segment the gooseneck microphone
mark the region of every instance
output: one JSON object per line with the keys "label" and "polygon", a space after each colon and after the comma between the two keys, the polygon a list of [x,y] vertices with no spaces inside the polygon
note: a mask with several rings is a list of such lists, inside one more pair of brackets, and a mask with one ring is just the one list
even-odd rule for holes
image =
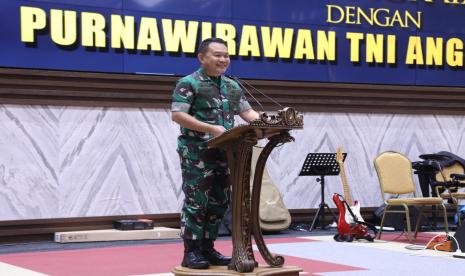
{"label": "gooseneck microphone", "polygon": [[231,75],[224,75],[227,77],[232,79],[236,81],[243,90],[247,92],[247,93],[260,107],[263,112],[265,111],[262,105],[252,94],[247,88],[246,85],[250,88],[267,98],[277,105],[283,108],[283,106],[276,101],[275,100],[259,90],[249,83],[247,81],[239,79],[238,77]]}

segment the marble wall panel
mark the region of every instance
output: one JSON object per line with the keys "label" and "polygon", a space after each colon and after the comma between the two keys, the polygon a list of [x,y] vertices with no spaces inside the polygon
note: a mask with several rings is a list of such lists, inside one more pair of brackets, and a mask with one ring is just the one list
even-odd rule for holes
{"label": "marble wall panel", "polygon": [[[0,213],[0,220],[30,219],[165,213],[179,212],[182,204],[181,177],[176,149],[176,139],[180,128],[171,121],[169,109],[160,109],[0,105]],[[338,146],[342,146],[348,154],[345,164],[348,180],[354,198],[360,200],[363,206],[379,206],[381,202],[377,177],[373,167],[373,158],[384,150],[395,150],[405,153],[413,161],[418,160],[418,155],[445,150],[465,157],[464,137],[465,125],[465,116],[335,113],[305,113],[305,129],[292,131],[296,141],[275,149],[267,163],[270,176],[282,193],[286,206],[291,209],[318,207],[320,200],[320,184],[316,182],[316,176],[297,176],[308,152],[334,152]],[[342,193],[342,183],[339,176],[327,176],[325,192],[327,204],[334,206],[329,196],[334,192]]]}
{"label": "marble wall panel", "polygon": [[[271,177],[282,192],[284,201],[287,207],[291,209],[317,207],[320,201],[320,185],[313,176],[297,176],[300,170],[307,154],[313,152],[335,152],[338,146],[342,146],[348,154],[345,164],[347,178],[353,198],[361,201],[362,206],[374,207],[382,204],[378,180],[373,163],[374,158],[381,152],[391,150],[398,151],[405,154],[413,161],[418,161],[420,154],[442,151],[449,151],[463,157],[465,153],[465,142],[463,136],[465,129],[465,117],[458,116],[382,114],[306,113],[304,119],[304,131],[293,131],[296,142],[287,145],[277,149],[273,153],[267,164]],[[325,179],[325,201],[331,207],[335,207],[330,197],[335,192],[343,194],[341,177],[328,175]],[[414,174],[414,180],[419,191],[418,179]]]}

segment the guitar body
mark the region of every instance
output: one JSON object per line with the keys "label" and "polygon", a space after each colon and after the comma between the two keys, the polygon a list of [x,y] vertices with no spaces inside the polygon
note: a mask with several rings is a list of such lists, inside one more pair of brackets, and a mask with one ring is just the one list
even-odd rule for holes
{"label": "guitar body", "polygon": [[[354,200],[353,204],[350,208],[352,212],[355,216],[356,217],[358,222],[364,222],[360,212],[361,207],[359,202],[358,200]],[[355,223],[355,221],[353,217],[350,213],[350,212],[346,210],[345,215],[345,221],[349,224]],[[346,208],[347,210],[347,207]]]}
{"label": "guitar body", "polygon": [[338,233],[334,238],[338,241],[351,241],[355,238],[356,239],[362,239],[373,240],[369,234],[368,229],[364,224],[358,223],[363,221],[363,220],[360,214],[360,205],[358,201],[355,201],[353,206],[349,207],[357,219],[360,222],[355,221],[352,215],[347,209],[347,205],[345,205],[343,200],[340,195],[335,193],[332,198],[338,209],[339,214],[338,223],[337,227]]}

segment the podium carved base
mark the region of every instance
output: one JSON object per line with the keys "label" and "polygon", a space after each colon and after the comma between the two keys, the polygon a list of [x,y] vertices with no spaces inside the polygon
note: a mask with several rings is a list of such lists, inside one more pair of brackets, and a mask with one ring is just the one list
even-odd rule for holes
{"label": "podium carved base", "polygon": [[212,266],[208,269],[191,269],[180,266],[176,266],[172,271],[175,276],[187,276],[191,275],[202,276],[238,276],[242,275],[247,276],[267,276],[271,275],[275,276],[298,276],[302,269],[296,266],[273,267],[265,266],[260,266],[255,268],[252,272],[244,273],[237,272],[233,270],[228,270],[227,266]]}

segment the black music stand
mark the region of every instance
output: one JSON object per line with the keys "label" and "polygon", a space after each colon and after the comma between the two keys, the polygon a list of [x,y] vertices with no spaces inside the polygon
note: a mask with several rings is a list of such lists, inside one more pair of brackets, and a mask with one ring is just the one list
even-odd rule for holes
{"label": "black music stand", "polygon": [[[338,163],[336,159],[336,153],[309,153],[306,158],[299,174],[299,176],[321,176],[315,180],[321,184],[321,201],[319,207],[310,227],[308,231],[312,231],[318,222],[321,226],[322,229],[325,229],[323,224],[325,219],[325,207],[329,210],[332,215],[334,220],[336,220],[336,217],[333,212],[325,202],[324,191],[324,183],[325,185],[324,177],[327,175],[338,175],[340,172],[340,168]],[[342,163],[345,160],[347,153],[343,153],[343,158]],[[322,221],[320,222],[320,216],[322,217]]]}

